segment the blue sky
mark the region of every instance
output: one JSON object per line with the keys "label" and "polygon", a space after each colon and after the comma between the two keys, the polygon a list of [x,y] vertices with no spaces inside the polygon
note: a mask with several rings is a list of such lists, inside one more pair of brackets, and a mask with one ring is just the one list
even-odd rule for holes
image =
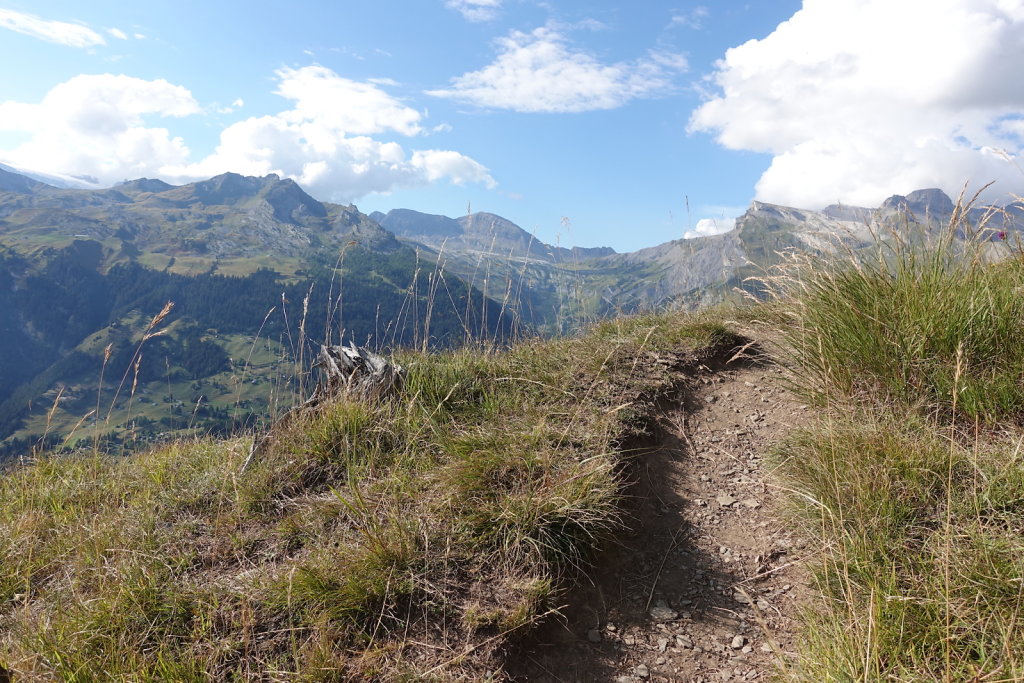
{"label": "blue sky", "polygon": [[365,212],[401,207],[456,216],[471,210],[498,212],[549,242],[632,250],[685,236],[727,229],[753,198],[812,209],[836,202],[874,206],[889,195],[937,185],[951,194],[992,181],[991,199],[1024,193],[1020,158],[1024,130],[1024,0],[822,0],[750,2],[495,0],[381,0],[377,2],[200,2],[148,3],[0,0],[0,60],[8,66],[0,83],[0,161],[39,172],[93,176],[102,185],[145,175],[181,183],[228,171],[292,176],[318,199],[357,204]]}

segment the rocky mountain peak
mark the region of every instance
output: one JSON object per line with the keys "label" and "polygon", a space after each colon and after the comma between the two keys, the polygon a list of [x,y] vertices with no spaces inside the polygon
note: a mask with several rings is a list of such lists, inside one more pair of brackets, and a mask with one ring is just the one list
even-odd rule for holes
{"label": "rocky mountain peak", "polygon": [[276,175],[266,176],[262,194],[265,200],[273,207],[275,217],[282,222],[289,222],[300,223],[306,218],[310,217],[323,218],[328,214],[324,205],[309,195],[296,183],[290,179],[278,180],[266,182],[270,178],[277,179]]}
{"label": "rocky mountain peak", "polygon": [[476,248],[497,253],[509,253],[517,255],[538,255],[546,251],[543,244],[532,235],[516,224],[498,215],[486,212],[479,212],[457,219],[467,238],[475,242]]}
{"label": "rocky mountain peak", "polygon": [[946,217],[952,213],[954,205],[950,197],[941,190],[936,188],[930,188],[913,191],[906,196],[894,195],[885,200],[880,208],[883,211],[890,211],[909,212],[919,217],[940,218]]}
{"label": "rocky mountain peak", "polygon": [[464,231],[462,226],[456,221],[446,216],[423,213],[408,209],[392,209],[385,215],[376,212],[370,216],[383,227],[399,235],[415,238],[444,238],[461,236]]}
{"label": "rocky mountain peak", "polygon": [[[255,196],[263,186],[264,179],[244,176],[234,173],[226,173],[192,184],[193,195],[205,205],[230,205],[238,202],[238,200]],[[267,176],[266,180],[278,180],[277,176]]]}
{"label": "rocky mountain peak", "polygon": [[159,179],[139,178],[134,180],[126,181],[115,186],[115,189],[123,193],[139,192],[160,193],[174,188],[175,187]]}

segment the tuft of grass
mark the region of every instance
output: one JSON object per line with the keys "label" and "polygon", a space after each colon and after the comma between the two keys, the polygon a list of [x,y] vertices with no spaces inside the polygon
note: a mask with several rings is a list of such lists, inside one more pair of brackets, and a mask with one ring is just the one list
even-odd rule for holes
{"label": "tuft of grass", "polygon": [[[971,419],[997,420],[1024,413],[1024,347],[1018,341],[1024,318],[1024,261],[1018,253],[994,262],[994,246],[984,238],[991,232],[983,226],[967,226],[964,207],[940,234],[912,234],[919,226],[880,234],[875,248],[824,259],[793,255],[783,271],[766,282],[778,302],[776,309],[784,324],[785,345],[799,374],[798,387],[821,404],[830,396],[862,396],[949,415],[954,402],[961,413]],[[954,239],[965,233],[977,235],[975,239]]]}
{"label": "tuft of grass", "polygon": [[890,415],[855,414],[846,419],[822,424],[793,438],[784,448],[786,480],[801,496],[795,499],[807,533],[818,540],[821,557],[816,563],[816,579],[824,597],[820,611],[808,615],[803,648],[793,674],[799,680],[1018,680],[1024,673],[1024,464],[1015,444],[956,445],[921,422],[909,424]]}
{"label": "tuft of grass", "polygon": [[1024,677],[1024,464],[1020,447],[1024,404],[1024,349],[1016,340],[1024,320],[1024,260],[1018,252],[997,249],[985,240],[985,226],[967,226],[962,203],[941,234],[914,233],[914,226],[880,235],[875,250],[813,261],[797,257],[767,285],[777,298],[772,307],[797,389],[821,406],[817,422],[789,438],[778,450],[780,475],[791,492],[794,517],[815,544],[813,569],[822,601],[807,613],[797,658],[786,671],[792,680],[839,680],[1019,680]]}
{"label": "tuft of grass", "polygon": [[287,419],[243,472],[252,439],[181,442],[122,459],[96,451],[79,456],[41,457],[0,477],[0,662],[18,678],[85,680],[99,673],[124,680],[237,680],[255,678],[317,680],[479,680],[499,664],[494,653],[505,641],[551,612],[564,581],[585,564],[619,524],[623,466],[630,436],[642,428],[657,399],[678,382],[675,366],[712,344],[732,343],[725,330],[710,317],[692,318],[675,315],[623,319],[570,339],[525,341],[505,352],[465,349],[433,355],[409,354],[400,359],[409,370],[403,393],[378,405],[337,401]]}

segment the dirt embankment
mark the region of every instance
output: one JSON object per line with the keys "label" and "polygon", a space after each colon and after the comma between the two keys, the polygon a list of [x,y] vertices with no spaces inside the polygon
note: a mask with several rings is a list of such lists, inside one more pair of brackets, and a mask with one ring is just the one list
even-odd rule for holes
{"label": "dirt embankment", "polygon": [[610,681],[629,683],[656,681],[763,681],[792,652],[795,613],[810,593],[803,565],[805,545],[781,519],[782,497],[763,459],[771,445],[805,420],[810,412],[783,388],[778,367],[748,355],[709,363],[695,374],[683,403],[664,406],[660,435],[649,451],[639,456],[630,493],[635,501],[632,524],[623,546],[610,551],[593,574],[594,582],[566,598],[565,618],[542,629],[534,643],[512,656],[507,670],[518,681]]}

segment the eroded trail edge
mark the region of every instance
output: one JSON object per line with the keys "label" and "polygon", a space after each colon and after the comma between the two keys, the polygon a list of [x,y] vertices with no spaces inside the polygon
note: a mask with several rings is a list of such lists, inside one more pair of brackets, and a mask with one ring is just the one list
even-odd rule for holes
{"label": "eroded trail edge", "polygon": [[810,594],[804,563],[806,544],[785,522],[781,510],[783,496],[765,462],[766,452],[810,414],[780,383],[781,370],[763,359],[725,357],[701,367],[692,377],[683,401],[663,406],[659,437],[637,457],[630,491],[633,518],[622,546],[608,552],[593,575],[593,584],[581,587],[566,599],[565,618],[542,629],[534,644],[517,653],[509,671],[520,681],[616,681],[622,683],[650,681],[750,681],[766,679],[792,655],[796,612]]}

